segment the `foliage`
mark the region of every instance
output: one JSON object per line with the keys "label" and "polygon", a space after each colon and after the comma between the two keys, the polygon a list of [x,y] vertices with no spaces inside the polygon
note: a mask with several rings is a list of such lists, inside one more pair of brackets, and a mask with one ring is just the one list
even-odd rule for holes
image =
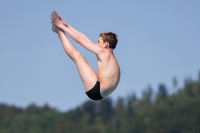
{"label": "foliage", "polygon": [[185,80],[185,86],[176,93],[169,95],[167,87],[163,84],[159,85],[155,98],[153,98],[152,89],[149,85],[143,93],[142,99],[137,98],[133,93],[124,98],[121,97],[114,101],[109,97],[97,102],[91,101],[87,101],[81,105],[74,109],[64,113],[58,111],[46,105],[42,107],[32,104],[24,109],[13,106],[9,106],[5,104],[0,104],[0,133],[95,133],[130,133],[134,132],[139,133],[188,133],[190,132],[195,133],[200,132],[200,84],[200,80],[196,81],[189,79]]}

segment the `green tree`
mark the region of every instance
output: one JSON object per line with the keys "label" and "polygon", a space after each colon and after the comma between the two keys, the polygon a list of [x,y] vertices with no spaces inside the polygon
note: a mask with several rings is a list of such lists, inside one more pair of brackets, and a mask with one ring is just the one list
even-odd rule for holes
{"label": "green tree", "polygon": [[199,83],[200,81],[200,71],[199,69],[198,78]]}
{"label": "green tree", "polygon": [[177,78],[175,77],[173,77],[173,82],[172,80],[174,89],[176,89],[178,84]]}
{"label": "green tree", "polygon": [[124,99],[120,97],[117,99],[115,111],[117,115],[121,115],[119,116],[123,115],[124,107],[125,109],[124,103]]}
{"label": "green tree", "polygon": [[109,122],[110,119],[114,111],[114,110],[111,98],[106,98],[104,99],[99,102],[100,106],[100,115],[101,115],[104,122]]}
{"label": "green tree", "polygon": [[161,101],[167,98],[168,95],[166,86],[164,84],[160,84],[158,88],[158,92],[156,98],[156,100],[158,103],[161,99]]}
{"label": "green tree", "polygon": [[152,87],[149,85],[145,91],[143,91],[143,95],[141,101],[142,103],[140,104],[144,104],[142,105],[147,106],[151,104],[152,97],[153,91]]}
{"label": "green tree", "polygon": [[28,106],[24,111],[24,113],[29,114],[37,114],[41,113],[41,108],[39,107],[35,104],[32,104]]}
{"label": "green tree", "polygon": [[94,117],[95,116],[98,114],[97,105],[95,102],[91,101],[89,101],[85,102],[82,106],[83,112],[85,112],[89,114]]}

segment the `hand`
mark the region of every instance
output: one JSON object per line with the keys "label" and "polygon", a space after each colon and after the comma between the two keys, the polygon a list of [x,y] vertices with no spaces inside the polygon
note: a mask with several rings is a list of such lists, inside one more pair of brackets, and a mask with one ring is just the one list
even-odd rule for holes
{"label": "hand", "polygon": [[64,26],[62,21],[58,19],[60,18],[57,16],[56,15],[51,23],[57,27],[62,29],[63,27]]}

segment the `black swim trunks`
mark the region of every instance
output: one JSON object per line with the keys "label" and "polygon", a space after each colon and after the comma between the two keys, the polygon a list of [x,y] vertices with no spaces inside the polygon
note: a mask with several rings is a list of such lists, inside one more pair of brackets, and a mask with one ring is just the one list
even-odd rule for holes
{"label": "black swim trunks", "polygon": [[103,99],[103,98],[100,93],[100,83],[101,82],[97,81],[94,87],[90,90],[86,92],[87,95],[90,99],[95,100],[99,100]]}

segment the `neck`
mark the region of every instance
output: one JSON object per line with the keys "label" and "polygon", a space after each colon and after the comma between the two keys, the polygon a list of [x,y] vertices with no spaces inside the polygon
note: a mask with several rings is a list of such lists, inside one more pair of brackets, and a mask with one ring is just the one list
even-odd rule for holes
{"label": "neck", "polygon": [[112,53],[113,53],[113,49],[111,48],[106,48],[106,50],[107,50]]}

